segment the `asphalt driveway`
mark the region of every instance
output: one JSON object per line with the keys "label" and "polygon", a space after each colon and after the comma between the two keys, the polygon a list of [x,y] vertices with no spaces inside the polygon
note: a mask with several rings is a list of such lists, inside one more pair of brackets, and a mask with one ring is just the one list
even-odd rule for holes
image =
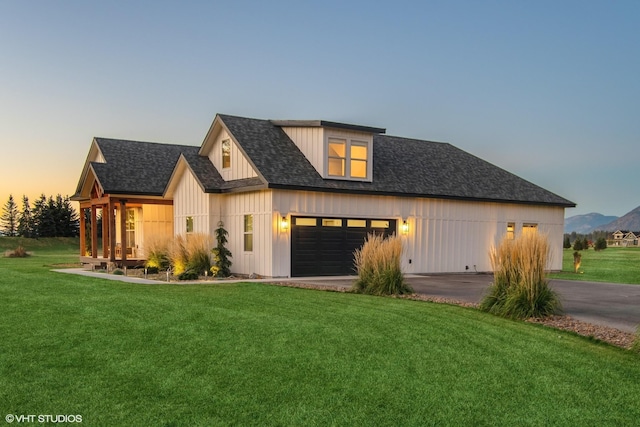
{"label": "asphalt driveway", "polygon": [[[640,322],[640,285],[633,285],[593,282],[584,282],[552,279],[550,284],[560,295],[565,314],[579,320],[599,325],[612,327],[628,332],[635,332]],[[492,280],[493,276],[489,274],[446,274],[428,276],[408,275],[407,279],[417,293],[430,296],[446,298],[475,303],[479,302]],[[327,278],[299,279],[307,283],[329,285],[340,287],[349,287],[354,278]]]}

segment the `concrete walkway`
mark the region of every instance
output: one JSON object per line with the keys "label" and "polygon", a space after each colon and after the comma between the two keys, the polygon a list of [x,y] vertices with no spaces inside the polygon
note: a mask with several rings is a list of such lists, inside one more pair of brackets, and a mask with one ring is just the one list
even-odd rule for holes
{"label": "concrete walkway", "polygon": [[[630,285],[609,283],[573,281],[553,279],[550,284],[559,294],[566,314],[576,319],[595,324],[612,327],[627,332],[635,332],[640,322],[640,285]],[[465,302],[479,303],[493,278],[491,274],[445,274],[441,275],[405,275],[407,280],[418,294],[457,300]],[[197,283],[272,282],[302,283],[346,289],[350,288],[355,279],[353,275],[339,277],[321,277],[274,279],[245,279],[198,282],[179,282],[182,284]],[[163,282],[134,277],[122,276],[88,271],[76,268],[55,270],[53,271],[140,284],[159,284]]]}

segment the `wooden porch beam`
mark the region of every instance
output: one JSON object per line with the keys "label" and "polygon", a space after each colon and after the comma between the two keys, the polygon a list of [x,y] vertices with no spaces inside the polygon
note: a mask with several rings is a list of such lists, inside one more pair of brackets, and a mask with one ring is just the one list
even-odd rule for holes
{"label": "wooden porch beam", "polygon": [[97,228],[97,210],[96,206],[92,206],[91,209],[91,254],[93,258],[97,258],[97,241],[98,237]]}
{"label": "wooden porch beam", "polygon": [[110,214],[109,209],[109,205],[102,205],[102,240],[103,258],[108,258],[109,254],[109,218]]}
{"label": "wooden porch beam", "polygon": [[86,254],[86,228],[85,209],[81,208],[80,211],[80,217],[79,219],[80,223],[79,227],[80,239],[80,256],[84,257]]}
{"label": "wooden porch beam", "polygon": [[116,235],[116,223],[114,210],[115,208],[115,203],[110,200],[109,205],[109,239],[110,249],[109,258],[110,262],[115,262]]}
{"label": "wooden porch beam", "polygon": [[121,242],[121,260],[126,262],[127,252],[126,229],[126,206],[127,200],[120,200],[120,214]]}

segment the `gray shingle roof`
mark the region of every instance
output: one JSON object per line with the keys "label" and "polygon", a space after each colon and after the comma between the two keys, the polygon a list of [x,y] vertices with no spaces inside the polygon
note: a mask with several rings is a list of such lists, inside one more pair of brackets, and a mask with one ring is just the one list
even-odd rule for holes
{"label": "gray shingle roof", "polygon": [[92,162],[91,165],[105,193],[161,196],[163,193],[177,161],[181,154],[190,155],[197,154],[199,147],[124,140],[103,138],[94,138],[107,163]]}
{"label": "gray shingle roof", "polygon": [[373,139],[373,182],[363,182],[323,179],[313,166],[282,129],[272,121],[225,115],[218,115],[258,174],[259,177],[226,182],[207,157],[198,155],[200,147],[102,138],[94,138],[107,163],[92,162],[91,166],[106,193],[162,196],[181,154],[206,193],[210,193],[262,187],[370,194],[508,202],[552,205],[568,207],[576,205],[572,202],[449,144],[374,134]]}
{"label": "gray shingle roof", "polygon": [[357,193],[509,202],[553,205],[571,207],[576,205],[572,202],[449,144],[374,134],[373,182],[359,182],[323,179],[281,128],[267,120],[251,119],[226,115],[219,115],[255,168],[271,188],[284,188]]}

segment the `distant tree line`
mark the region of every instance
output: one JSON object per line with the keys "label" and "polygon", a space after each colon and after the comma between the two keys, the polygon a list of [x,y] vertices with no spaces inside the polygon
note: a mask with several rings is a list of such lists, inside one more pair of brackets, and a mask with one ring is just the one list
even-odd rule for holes
{"label": "distant tree line", "polygon": [[602,250],[607,248],[607,239],[611,233],[604,231],[596,231],[586,234],[582,234],[574,232],[570,233],[565,233],[563,247],[566,249],[572,248],[576,251],[587,250],[592,247],[597,251]]}
{"label": "distant tree line", "polygon": [[3,235],[13,237],[17,236],[30,238],[49,237],[74,237],[79,235],[79,217],[77,212],[73,207],[68,196],[64,197],[58,194],[55,198],[51,196],[47,198],[43,193],[32,206],[27,196],[23,196],[21,210],[11,194],[5,204],[0,219],[0,231]]}

